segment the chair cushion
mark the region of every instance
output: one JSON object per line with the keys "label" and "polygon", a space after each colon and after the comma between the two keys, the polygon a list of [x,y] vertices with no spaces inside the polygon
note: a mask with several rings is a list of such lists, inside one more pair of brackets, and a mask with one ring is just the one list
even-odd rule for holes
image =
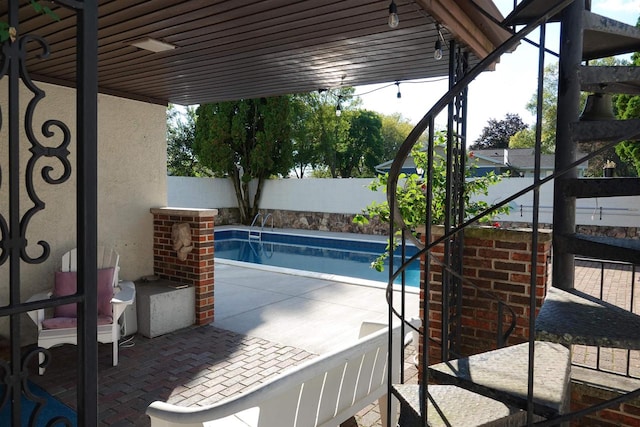
{"label": "chair cushion", "polygon": [[[77,328],[77,317],[55,317],[46,319],[42,323],[43,329],[56,329]],[[98,326],[110,324],[113,322],[113,318],[110,316],[98,316]]]}
{"label": "chair cushion", "polygon": [[[98,312],[99,316],[103,316],[112,317],[112,311],[111,300],[113,296],[113,277],[115,269],[111,268],[98,269],[97,301],[98,299]],[[75,295],[77,287],[77,272],[56,272],[53,295],[57,297]],[[58,306],[54,308],[54,317],[71,318],[77,317],[77,303]]]}

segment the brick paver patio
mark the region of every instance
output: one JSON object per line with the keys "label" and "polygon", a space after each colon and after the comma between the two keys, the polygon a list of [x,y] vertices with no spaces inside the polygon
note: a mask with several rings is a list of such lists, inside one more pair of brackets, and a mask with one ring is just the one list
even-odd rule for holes
{"label": "brick paver patio", "polygon": [[[281,345],[258,338],[245,336],[211,326],[196,326],[148,340],[136,334],[132,347],[121,347],[119,366],[111,366],[110,345],[100,345],[99,371],[99,417],[101,426],[149,426],[150,422],[145,413],[147,406],[157,399],[183,406],[202,406],[214,403],[264,381],[291,367],[316,356],[303,350]],[[76,347],[66,345],[51,349],[52,357],[50,366],[42,377],[32,376],[33,381],[70,407],[76,408],[76,375],[75,356]],[[370,405],[361,412],[358,417],[345,425],[363,427],[380,426],[380,417],[377,405]],[[416,371],[412,364],[407,364],[407,375],[415,377]],[[407,361],[413,357],[408,351]],[[34,365],[32,372],[37,372]]]}
{"label": "brick paver patio", "polygon": [[[110,345],[100,345],[99,400],[99,411],[100,426],[147,426],[151,423],[144,412],[151,401],[160,400],[184,406],[208,405],[240,392],[314,356],[312,353],[294,347],[277,344],[260,338],[247,336],[210,326],[196,326],[151,339],[136,335],[130,347],[123,345],[120,352],[120,365],[112,368]],[[76,347],[65,345],[51,350],[53,357],[45,376],[38,377],[34,366],[32,380],[73,409],[76,404],[76,378],[75,355]],[[629,269],[616,268],[605,271],[605,300],[628,308],[632,280],[640,282],[640,278],[633,277]],[[591,263],[578,263],[577,288],[597,296],[601,276],[599,265]],[[365,427],[380,426],[380,418],[377,405],[371,405],[343,426],[348,427]],[[601,351],[601,365],[618,371],[620,366],[626,366],[628,358],[625,351],[605,349]],[[595,365],[595,348],[574,346],[574,362]],[[413,353],[410,345],[405,363],[407,382],[416,382],[417,372],[412,362]],[[629,363],[632,375],[640,375],[640,357],[637,352],[631,352]],[[634,306],[639,299],[634,298]]]}

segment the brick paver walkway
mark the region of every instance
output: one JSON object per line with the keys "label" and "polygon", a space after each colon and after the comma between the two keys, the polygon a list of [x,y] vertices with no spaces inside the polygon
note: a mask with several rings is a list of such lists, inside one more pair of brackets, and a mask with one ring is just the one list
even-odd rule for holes
{"label": "brick paver walkway", "polygon": [[[303,361],[316,356],[303,350],[277,344],[258,338],[244,336],[210,326],[193,327],[152,339],[136,336],[132,348],[121,347],[119,366],[112,367],[110,345],[100,345],[99,400],[99,418],[103,426],[149,426],[150,422],[144,411],[152,401],[161,400],[184,406],[208,405],[241,391]],[[76,407],[76,366],[69,361],[75,360],[75,346],[62,346],[52,349],[52,361],[44,376],[32,378],[35,382],[72,408]]]}

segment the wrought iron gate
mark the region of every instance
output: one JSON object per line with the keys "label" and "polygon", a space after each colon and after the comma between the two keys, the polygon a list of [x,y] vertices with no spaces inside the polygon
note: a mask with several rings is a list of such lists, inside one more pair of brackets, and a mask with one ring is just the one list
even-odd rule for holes
{"label": "wrought iron gate", "polygon": [[[45,39],[33,34],[21,34],[19,18],[32,8],[32,4],[10,0],[7,14],[3,17],[9,28],[9,38],[2,46],[0,77],[5,84],[8,102],[0,111],[0,126],[6,127],[7,139],[0,142],[0,267],[9,279],[2,282],[3,289],[8,291],[8,300],[1,301],[0,318],[8,318],[10,327],[10,354],[7,360],[0,360],[1,384],[0,407],[10,406],[11,426],[21,426],[23,396],[36,404],[33,412],[23,421],[35,426],[46,401],[33,395],[28,380],[37,363],[39,354],[45,354],[45,364],[49,362],[50,352],[39,347],[24,353],[21,347],[21,324],[23,315],[32,310],[70,303],[78,303],[77,392],[78,424],[86,426],[97,425],[97,297],[95,287],[82,285],[96,282],[97,272],[97,3],[92,1],[58,0],[56,4],[76,14],[76,122],[75,141],[68,125],[56,119],[45,119],[38,133],[33,114],[49,116],[52,112],[43,112],[38,103],[47,95],[31,78],[27,69],[28,59],[27,51],[36,45],[43,60],[49,55],[49,47]],[[32,245],[27,239],[27,231],[32,217],[45,215],[45,201],[39,198],[34,185],[34,178],[38,172],[46,184],[55,185],[66,181],[76,172],[77,244],[79,252],[78,279],[78,294],[27,303],[23,302],[21,269],[44,262],[49,258],[51,244],[42,240]],[[37,165],[44,158],[55,159],[61,169]],[[33,94],[23,105],[19,94],[21,84]],[[70,420],[58,417],[44,422],[70,426]],[[73,147],[75,142],[76,160],[75,171],[69,159],[69,147]],[[62,134],[62,142],[52,147],[51,139],[56,132]],[[26,192],[31,207],[20,206]],[[28,146],[29,159],[21,159],[21,153],[25,153]],[[26,166],[21,177],[21,164]],[[39,253],[34,258],[28,254]]]}

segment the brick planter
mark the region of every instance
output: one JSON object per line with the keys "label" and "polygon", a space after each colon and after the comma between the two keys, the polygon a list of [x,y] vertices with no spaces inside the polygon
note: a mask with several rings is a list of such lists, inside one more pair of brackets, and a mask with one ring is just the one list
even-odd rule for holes
{"label": "brick planter", "polygon": [[[195,287],[195,312],[196,324],[202,325],[213,322],[214,318],[214,219],[217,214],[217,209],[152,208],[151,212],[154,217],[154,274],[161,278]],[[172,230],[175,224],[188,224],[191,233],[192,249],[186,256],[186,260],[179,260],[177,252],[173,249]]]}
{"label": "brick planter", "polygon": [[[498,326],[498,303],[485,295],[482,291],[491,293],[510,306],[516,312],[516,327],[507,342],[507,346],[527,341],[529,332],[529,315],[530,275],[532,271],[531,254],[531,243],[532,231],[525,229],[500,229],[485,227],[465,229],[463,264],[463,276],[477,286],[480,291],[465,283],[462,292],[462,328],[460,340],[460,349],[462,354],[467,356],[495,349]],[[432,262],[430,276],[429,336],[440,341],[442,333],[442,268]],[[538,253],[536,265],[536,313],[540,309],[545,295],[547,280],[549,276],[548,260],[551,252],[551,231],[541,229],[538,233]],[[440,362],[441,348],[431,344],[429,354],[430,363]],[[423,280],[421,284],[420,315],[424,318],[425,293]],[[433,227],[432,232],[434,239],[444,234],[441,227]],[[443,254],[443,245],[439,245],[432,249],[435,255]],[[503,329],[508,327],[508,318],[505,314]]]}

